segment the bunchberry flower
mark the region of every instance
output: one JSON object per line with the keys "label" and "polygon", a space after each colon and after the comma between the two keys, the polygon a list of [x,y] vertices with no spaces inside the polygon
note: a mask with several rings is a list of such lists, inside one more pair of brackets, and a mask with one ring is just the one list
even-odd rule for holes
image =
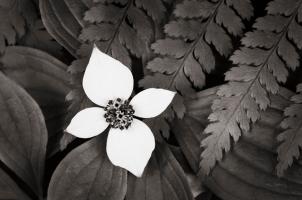
{"label": "bunchberry flower", "polygon": [[96,46],[94,48],[83,78],[83,87],[86,94],[89,99],[99,107],[87,108],[81,111],[74,116],[66,130],[69,133],[80,138],[90,138],[102,133],[105,129],[110,128],[108,135],[106,149],[108,157],[113,164],[126,169],[138,177],[142,175],[144,169],[148,162],[155,147],[155,140],[153,134],[148,126],[137,118],[152,118],[162,113],[168,106],[174,98],[175,92],[167,90],[153,88],[147,89],[139,93],[131,99],[129,99],[132,93],[134,81],[131,71],[120,62],[101,52]]}

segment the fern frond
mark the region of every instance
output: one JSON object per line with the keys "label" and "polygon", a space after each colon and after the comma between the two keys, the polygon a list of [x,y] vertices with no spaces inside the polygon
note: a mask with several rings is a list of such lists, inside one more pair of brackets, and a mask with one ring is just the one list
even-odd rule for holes
{"label": "fern frond", "polygon": [[16,43],[17,39],[22,37],[25,33],[26,27],[26,22],[20,10],[19,9],[19,3],[21,3],[17,0],[4,0],[0,5],[0,28],[1,32],[0,33],[0,52],[3,52],[6,45],[13,45]]}
{"label": "fern frond", "polygon": [[228,152],[231,147],[231,137],[236,143],[241,135],[242,131],[250,131],[250,123],[258,120],[260,116],[260,109],[265,110],[270,104],[268,93],[276,94],[279,89],[279,82],[283,83],[287,80],[288,69],[295,70],[299,64],[299,55],[295,48],[301,48],[301,43],[300,36],[302,32],[301,20],[299,16],[302,12],[301,5],[302,1],[286,1],[287,6],[284,6],[285,1],[276,0],[269,3],[267,7],[268,15],[258,18],[254,25],[255,31],[246,34],[242,41],[243,47],[235,52],[229,59],[238,67],[233,67],[225,75],[225,80],[229,81],[227,85],[223,85],[216,93],[221,97],[212,103],[212,112],[209,116],[210,123],[206,128],[204,132],[210,135],[202,141],[201,145],[204,149],[201,155],[200,167],[205,173],[209,174],[211,169],[215,166],[216,161],[220,161],[223,156],[223,151]]}
{"label": "fern frond", "polygon": [[61,47],[56,43],[48,33],[39,18],[39,14],[35,4],[32,0],[2,0],[0,4],[0,53],[2,53],[6,46],[15,45],[25,45],[30,47],[34,47],[56,55],[60,52]]}
{"label": "fern frond", "polygon": [[285,109],[284,113],[285,119],[281,123],[281,127],[285,130],[277,136],[277,140],[282,143],[277,147],[278,156],[278,163],[276,167],[277,175],[281,177],[284,173],[286,169],[292,165],[294,159],[299,159],[300,153],[300,148],[302,148],[302,84],[299,84],[297,87],[298,94],[294,95],[291,99],[293,103]]}
{"label": "fern frond", "polygon": [[[180,95],[178,97],[180,100],[176,106],[175,101],[172,105],[173,110],[167,116],[174,116],[175,114],[179,117],[184,116],[185,108],[182,102],[182,96],[190,95],[195,90],[192,88],[202,88],[205,84],[205,74],[211,72],[215,67],[215,60],[214,53],[215,49],[222,56],[228,57],[233,49],[231,36],[240,36],[244,28],[243,19],[249,19],[252,15],[253,8],[249,0],[237,1],[239,0],[224,0],[214,1],[206,0],[202,1],[192,0],[186,0],[181,3],[177,4],[174,10],[175,19],[166,24],[164,29],[166,36],[162,39],[156,41],[151,47],[157,56],[147,64],[147,68],[154,74],[145,77],[139,84],[145,88],[152,87],[159,87],[171,90],[178,91]],[[242,10],[246,10],[243,14]]]}
{"label": "fern frond", "polygon": [[154,39],[154,30],[152,21],[157,21],[158,24],[163,20],[166,9],[162,0],[149,1],[143,0],[94,0],[95,4],[87,11],[85,12],[84,19],[87,23],[86,27],[84,27],[79,37],[83,41],[90,44],[98,42],[100,49],[104,52],[119,60],[129,67],[131,66],[131,61],[130,56],[131,54],[139,58],[148,54],[150,42]]}

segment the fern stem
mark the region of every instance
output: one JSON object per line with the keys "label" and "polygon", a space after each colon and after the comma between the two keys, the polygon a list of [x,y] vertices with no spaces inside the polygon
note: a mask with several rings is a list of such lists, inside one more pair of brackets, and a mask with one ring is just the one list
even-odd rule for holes
{"label": "fern stem", "polygon": [[[270,52],[262,65],[261,65],[259,70],[256,75],[254,80],[251,83],[242,97],[239,102],[236,106],[230,117],[225,124],[227,125],[234,116],[234,115],[244,99],[249,92],[252,87],[255,83],[256,81],[260,81],[258,79],[260,74],[263,69],[267,64],[267,63],[271,56],[277,48],[280,42],[286,34],[289,26],[291,23],[293,19],[295,19],[296,16],[298,12],[300,5],[301,7],[302,0],[300,0],[300,2],[296,9],[295,9],[294,13],[290,18],[287,24],[283,29],[281,34],[280,35],[279,39],[277,40],[275,45],[272,48]],[[262,87],[261,83],[260,86]]]}
{"label": "fern stem", "polygon": [[182,61],[179,68],[177,70],[173,75],[171,80],[169,83],[168,87],[170,90],[179,72],[184,68],[184,64],[188,56],[191,54],[195,47],[197,45],[201,38],[203,38],[205,33],[206,33],[207,26],[212,22],[217,13],[218,9],[224,1],[225,0],[220,0],[215,7],[215,9],[213,9],[212,15],[208,18],[201,30],[196,40],[192,43],[190,48],[188,50],[183,57]]}
{"label": "fern stem", "polygon": [[121,19],[118,24],[117,23],[116,29],[114,33],[112,38],[111,38],[105,51],[106,55],[107,54],[112,44],[119,32],[120,28],[120,27],[124,21],[127,15],[127,13],[129,9],[133,3],[133,0],[128,0],[128,2],[125,8],[125,10]]}

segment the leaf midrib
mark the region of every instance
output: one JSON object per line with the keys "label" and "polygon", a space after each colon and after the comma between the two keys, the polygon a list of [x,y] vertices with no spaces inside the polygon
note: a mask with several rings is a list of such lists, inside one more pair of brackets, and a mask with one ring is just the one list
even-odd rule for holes
{"label": "leaf midrib", "polygon": [[210,17],[208,17],[207,21],[206,21],[204,26],[202,26],[202,28],[196,40],[192,43],[190,48],[189,49],[185,54],[182,59],[182,61],[180,65],[176,71],[173,75],[170,82],[169,81],[168,89],[172,89],[171,88],[174,84],[176,78],[180,71],[184,68],[184,64],[189,55],[190,55],[195,48],[196,44],[197,45],[201,38],[203,38],[208,26],[213,20],[216,15],[219,8],[224,1],[225,0],[220,0],[220,2],[218,2]]}
{"label": "leaf midrib", "polygon": [[108,54],[108,52],[112,44],[119,32],[120,28],[124,21],[127,15],[129,9],[133,3],[133,0],[128,0],[128,2],[125,8],[123,9],[125,9],[122,17],[116,26],[116,28],[112,38],[111,38],[105,51],[106,54]]}
{"label": "leaf midrib", "polygon": [[[234,109],[228,120],[223,124],[225,124],[224,129],[220,132],[219,137],[225,132],[227,126],[234,117],[234,116],[242,102],[249,93],[251,88],[258,79],[261,72],[266,65],[271,56],[277,48],[280,42],[286,34],[289,26],[292,22],[292,21],[297,15],[299,9],[301,5],[302,1],[300,0],[300,2],[299,4],[290,18],[287,25],[283,28],[282,32],[279,39],[274,46],[262,65],[261,65],[259,70],[254,79],[251,83],[247,90],[241,98],[239,102]],[[215,146],[217,145],[219,141],[217,139],[215,142]]]}

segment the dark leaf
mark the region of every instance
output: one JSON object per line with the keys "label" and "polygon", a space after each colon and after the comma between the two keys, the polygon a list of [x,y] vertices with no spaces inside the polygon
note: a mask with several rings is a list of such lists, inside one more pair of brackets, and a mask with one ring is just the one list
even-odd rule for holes
{"label": "dark leaf", "polygon": [[79,1],[73,4],[73,9],[69,9],[68,4],[65,3],[69,1],[40,0],[39,6],[43,23],[50,35],[56,39],[61,45],[69,51],[72,55],[77,56],[77,51],[82,43],[78,38],[79,33],[80,35],[81,30],[84,25],[79,22],[75,16],[71,11],[75,9],[75,7],[79,8],[83,16],[86,9],[87,11],[87,6],[83,2]]}
{"label": "dark leaf", "polygon": [[233,6],[234,8],[241,17],[248,20],[253,16],[253,7],[250,0],[228,0],[226,1],[229,6]]}
{"label": "dark leaf", "polygon": [[124,10],[119,9],[119,7],[112,5],[108,5],[98,4],[97,6],[93,7],[85,13],[85,15],[84,20],[85,20],[92,23],[108,22],[115,23],[122,17],[122,11]]}
{"label": "dark leaf", "polygon": [[236,36],[241,34],[244,27],[242,21],[239,16],[237,16],[235,12],[229,7],[228,6],[223,4],[219,9],[220,9],[217,13],[216,18],[216,22],[220,25],[224,25],[228,30],[228,32]]}
{"label": "dark leaf", "polygon": [[114,32],[114,26],[111,24],[99,24],[97,25],[90,25],[84,28],[83,28],[82,32],[79,36],[79,40],[80,39],[84,41],[93,42],[99,40],[109,40]]}
{"label": "dark leaf", "polygon": [[236,50],[232,56],[231,55],[230,60],[235,64],[240,64],[255,65],[259,65],[263,64],[269,53],[269,51],[263,50],[259,48],[248,48],[244,47],[239,50]]}
{"label": "dark leaf", "polygon": [[[196,47],[194,51],[194,57],[196,57],[198,61],[204,70],[208,73],[210,73],[213,69],[214,71],[215,65],[215,58],[211,50],[210,46],[203,41],[200,41],[197,45],[196,43]],[[205,56],[206,55],[208,56]]]}
{"label": "dark leaf", "polygon": [[152,17],[152,19],[158,22],[160,22],[163,20],[166,9],[163,4],[162,0],[155,0],[151,1],[147,0],[135,0],[135,4],[139,7],[144,9],[148,14],[148,15]]}
{"label": "dark leaf", "polygon": [[147,66],[148,69],[154,72],[158,72],[170,74],[176,73],[175,72],[177,69],[178,60],[170,58],[155,58],[155,59],[149,62]]}
{"label": "dark leaf", "polygon": [[128,18],[128,19],[133,26],[136,31],[137,29],[137,34],[142,38],[148,40],[146,41],[151,42],[154,33],[153,32],[153,28],[150,19],[145,15],[143,11],[135,7],[131,7],[129,11]]}
{"label": "dark leaf", "polygon": [[205,76],[204,72],[203,72],[201,67],[198,62],[194,59],[193,55],[191,54],[187,60],[185,61],[184,66],[184,72],[186,75],[190,80],[194,86],[198,88],[202,88],[205,84]]}
{"label": "dark leaf", "polygon": [[257,19],[256,23],[252,26],[255,28],[259,30],[266,31],[270,31],[281,32],[285,26],[288,22],[288,18],[284,17],[285,16],[275,15],[268,15]]}
{"label": "dark leaf", "polygon": [[295,49],[295,48],[286,38],[282,39],[278,47],[278,51],[277,51],[280,56],[285,62],[287,66],[293,70],[295,70],[299,65],[299,56]]}
{"label": "dark leaf", "polygon": [[175,16],[183,18],[195,18],[202,17],[206,18],[209,17],[209,16],[213,10],[214,6],[215,5],[207,1],[198,2],[200,1],[191,0],[193,1],[184,1],[184,3],[182,4],[178,4],[175,9],[174,12]]}
{"label": "dark leaf", "polygon": [[128,180],[127,199],[136,200],[146,199],[147,200],[194,200],[188,183],[185,174],[183,170],[179,164],[166,144],[161,144],[157,143],[155,151],[152,156],[146,168],[142,178],[137,178],[133,175],[129,174]]}
{"label": "dark leaf", "polygon": [[63,159],[55,171],[52,177],[48,190],[48,200],[55,200],[70,199],[75,200],[89,199],[93,200],[95,199],[110,200],[123,200],[125,196],[127,188],[127,172],[123,169],[112,165],[107,156],[106,151],[106,142],[107,134],[103,134],[88,141],[75,149]]}
{"label": "dark leaf", "polygon": [[230,53],[232,49],[231,39],[230,38],[222,28],[215,23],[210,23],[208,27],[205,35],[205,39],[209,44],[213,44],[217,50],[221,55],[228,56]]}
{"label": "dark leaf", "polygon": [[[220,98],[214,101],[212,105],[212,112],[208,118],[211,123],[207,125],[204,132],[208,136],[200,143],[204,150],[201,154],[201,159],[200,166],[203,173],[208,174],[215,165],[217,161],[221,161],[223,157],[223,153],[230,151],[233,140],[236,144],[243,132],[248,132],[251,127],[250,123],[256,122],[260,117],[260,110],[265,110],[268,106],[272,106],[269,97],[269,93],[276,94],[280,90],[279,82],[285,82],[288,74],[287,68],[294,70],[299,64],[299,57],[295,48],[301,46],[298,44],[293,44],[287,40],[293,37],[293,32],[300,28],[296,21],[301,2],[297,5],[295,1],[289,1],[285,4],[295,4],[277,9],[285,9],[284,16],[278,14],[282,11],[274,12],[274,15],[267,15],[257,19],[253,27],[257,29],[251,33],[247,33],[242,40],[245,46],[234,52],[230,59],[234,64],[238,64],[238,67],[233,67],[230,71],[226,73],[226,80],[229,81],[227,85],[221,86],[217,92]],[[289,12],[288,9],[290,6],[294,7],[295,12]],[[280,3],[280,0],[275,0],[275,5],[273,7]],[[268,6],[270,10],[273,3]],[[288,12],[289,16],[285,16]],[[266,49],[261,48],[266,46]]]}
{"label": "dark leaf", "polygon": [[276,0],[269,3],[266,9],[268,12],[268,13],[273,15],[278,14],[283,14],[287,16],[291,15],[294,11],[298,5],[299,3],[299,1],[293,0],[284,1],[280,0]]}
{"label": "dark leaf", "polygon": [[153,49],[155,53],[160,54],[164,56],[171,56],[176,58],[180,58],[183,57],[186,51],[189,46],[188,44],[181,40],[176,40],[168,38],[169,39],[164,39],[156,41],[156,43],[152,44],[152,49]]}
{"label": "dark leaf", "polygon": [[244,46],[249,47],[260,47],[271,48],[276,41],[277,38],[276,33],[271,32],[267,32],[261,31],[256,30],[256,31],[246,33],[245,37],[243,37],[241,41]]}
{"label": "dark leaf", "polygon": [[3,200],[30,200],[30,199],[19,187],[15,182],[14,180],[10,178],[8,174],[0,168],[0,199]]}
{"label": "dark leaf", "polygon": [[65,119],[68,105],[65,101],[65,95],[69,92],[70,88],[68,75],[66,71],[67,66],[53,57],[39,50],[26,47],[8,47],[0,61],[3,66],[2,70],[4,74],[26,89],[26,90],[35,100],[39,105],[44,115],[48,131],[48,145],[47,150],[48,156],[51,155],[59,150],[59,142],[65,127]]}
{"label": "dark leaf", "polygon": [[[275,173],[276,156],[275,149],[278,144],[276,137],[280,130],[279,125],[282,118],[282,110],[290,104],[289,98],[293,93],[283,88],[278,95],[270,95],[272,103],[271,108],[261,113],[261,117],[259,121],[252,126],[250,132],[245,132],[236,145],[232,146],[232,150],[224,155],[224,159],[219,162],[212,171],[210,176],[202,176],[199,180],[218,196],[222,199],[240,199],[244,200],[263,199],[277,200],[292,199],[300,199],[302,194],[300,190],[301,186],[300,182],[301,178],[300,171],[302,166],[297,162],[294,163],[293,167],[286,172],[283,178],[278,178]],[[173,128],[176,139],[190,165],[197,174],[200,153],[203,151],[199,142],[207,136],[201,133],[208,123],[207,117],[211,111],[210,107],[213,101],[220,97],[216,95],[217,87],[215,87],[196,93],[195,97],[191,98],[186,101],[187,111],[186,116],[181,120],[175,120]]]}
{"label": "dark leaf", "polygon": [[[165,11],[165,7],[161,0],[156,0],[151,5],[148,1],[142,0],[137,0],[135,1],[98,1],[86,11],[84,19],[86,23],[79,37],[88,45],[92,46],[92,43],[97,43],[99,47],[104,53],[108,54],[124,63],[129,67],[132,65],[130,56],[131,54],[139,58],[144,57],[148,57],[150,53],[149,45],[155,36],[155,28],[152,22],[152,19],[161,21]],[[87,56],[87,52],[83,55],[81,50],[77,52],[83,57]],[[155,14],[155,10],[156,8],[156,17]]]}
{"label": "dark leaf", "polygon": [[24,1],[16,0],[3,0],[0,5],[0,31],[1,29],[0,38],[0,52],[4,51],[5,46],[10,45],[14,45],[17,41],[19,39],[26,33],[26,27],[31,25],[37,17],[37,13],[34,9],[34,4],[29,0],[22,0]]}
{"label": "dark leaf", "polygon": [[54,40],[45,29],[44,25],[43,25],[41,20],[37,20],[30,28],[25,35],[18,43],[22,45],[39,49],[47,52],[53,55],[60,57],[62,57],[62,47],[55,41]]}
{"label": "dark leaf", "polygon": [[43,115],[39,108],[38,104],[31,98],[27,92],[15,83],[6,77],[1,72],[0,77],[0,109],[2,114],[3,114],[0,120],[1,127],[0,134],[0,159],[5,164],[13,171],[41,198],[42,196],[42,182],[44,170],[44,165],[46,152],[47,138],[47,132]]}
{"label": "dark leaf", "polygon": [[[202,88],[205,84],[205,73],[209,73],[215,69],[215,60],[214,53],[211,46],[215,49],[223,56],[227,57],[232,52],[232,41],[230,35],[240,35],[244,27],[240,16],[234,11],[234,7],[250,10],[251,5],[249,1],[242,3],[238,1],[229,1],[227,4],[224,0],[216,1],[196,1],[194,0],[190,1],[186,0],[177,4],[173,12],[176,17],[165,25],[166,38],[157,40],[151,47],[158,56],[147,63],[147,68],[155,73],[145,77],[139,84],[146,88],[151,87],[159,87],[179,92],[180,96],[178,98],[177,105],[175,105],[176,101],[173,101],[172,108],[166,116],[182,116],[185,111],[185,107],[181,98],[192,94],[195,88]],[[248,18],[249,14],[244,16]],[[226,27],[227,31],[223,28]]]}
{"label": "dark leaf", "polygon": [[198,34],[200,27],[202,24],[197,21],[193,20],[178,20],[176,21],[172,21],[165,25],[165,33],[172,37],[176,37],[177,38],[181,37],[191,39],[191,40],[195,39],[198,35]]}

